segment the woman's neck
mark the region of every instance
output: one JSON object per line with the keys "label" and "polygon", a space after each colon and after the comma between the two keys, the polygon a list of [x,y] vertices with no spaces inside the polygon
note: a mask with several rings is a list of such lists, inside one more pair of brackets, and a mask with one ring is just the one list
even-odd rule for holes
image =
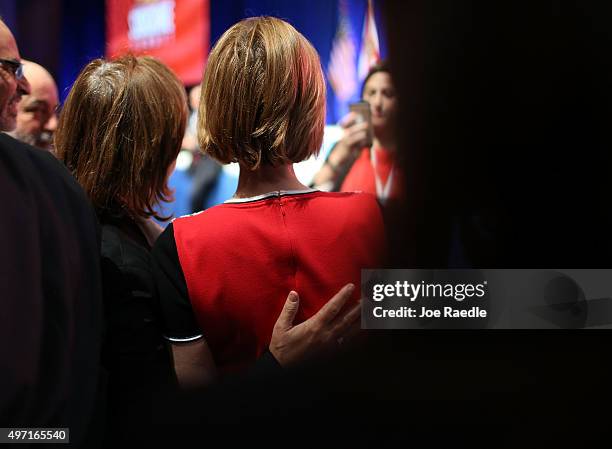
{"label": "woman's neck", "polygon": [[385,130],[378,130],[375,134],[373,141],[373,148],[379,148],[384,149],[388,151],[395,151],[396,149],[395,137],[392,133]]}
{"label": "woman's neck", "polygon": [[255,196],[274,191],[285,190],[301,190],[309,188],[299,182],[294,172],[292,164],[287,164],[276,167],[268,166],[263,166],[253,171],[240,167],[240,172],[237,189],[233,197],[240,198],[246,198]]}

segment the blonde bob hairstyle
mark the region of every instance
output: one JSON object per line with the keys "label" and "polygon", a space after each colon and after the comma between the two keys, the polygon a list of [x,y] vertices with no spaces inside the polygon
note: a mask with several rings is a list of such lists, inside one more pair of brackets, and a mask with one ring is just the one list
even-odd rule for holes
{"label": "blonde bob hairstyle", "polygon": [[258,17],[246,19],[234,25],[223,34],[210,53],[202,83],[202,94],[199,106],[198,135],[200,146],[203,151],[222,163],[238,162],[243,169],[255,170],[262,165],[277,166],[301,161],[318,152],[322,142],[325,114],[325,84],[318,54],[309,41],[287,22],[273,17]]}
{"label": "blonde bob hairstyle", "polygon": [[112,61],[98,59],[91,62],[82,70],[72,88],[64,105],[55,135],[56,153],[83,187],[99,214],[128,215],[135,217],[157,216],[153,207],[161,201],[171,201],[172,192],[167,185],[168,171],[178,155],[185,130],[187,117],[187,102],[184,88],[172,71],[154,58],[128,55]]}

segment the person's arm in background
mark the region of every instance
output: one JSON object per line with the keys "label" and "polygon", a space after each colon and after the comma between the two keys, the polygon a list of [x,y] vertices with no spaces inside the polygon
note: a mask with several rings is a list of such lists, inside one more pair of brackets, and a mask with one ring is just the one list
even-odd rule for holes
{"label": "person's arm in background", "polygon": [[338,186],[340,177],[348,172],[348,168],[352,165],[360,150],[367,146],[369,142],[368,133],[369,126],[367,122],[359,122],[357,113],[351,112],[341,120],[340,124],[343,129],[343,134],[341,138],[332,149],[327,159],[312,181],[315,187],[320,186],[331,185]]}

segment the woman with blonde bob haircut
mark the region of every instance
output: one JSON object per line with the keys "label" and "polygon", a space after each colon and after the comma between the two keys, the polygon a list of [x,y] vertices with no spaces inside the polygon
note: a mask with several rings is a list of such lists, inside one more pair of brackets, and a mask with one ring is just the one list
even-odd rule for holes
{"label": "woman with blonde bob haircut", "polygon": [[243,169],[256,170],[262,167],[286,165],[302,161],[319,151],[322,142],[325,118],[325,83],[318,56],[311,44],[288,23],[274,18],[247,19],[234,26],[223,35],[210,55],[202,86],[198,126],[200,147],[211,156],[222,163],[238,162]]}
{"label": "woman with blonde bob haircut", "polygon": [[[176,373],[180,382],[199,383],[209,381],[211,374],[244,370],[264,352],[275,329],[275,320],[282,308],[287,290],[294,290],[292,316],[301,322],[313,315],[326,304],[323,300],[348,282],[359,283],[360,269],[380,267],[384,244],[383,225],[377,202],[373,196],[357,193],[327,193],[309,189],[297,180],[292,165],[316,153],[321,145],[325,116],[325,84],[318,55],[307,39],[285,21],[270,16],[244,19],[226,31],[211,51],[205,71],[199,108],[198,134],[202,150],[223,163],[237,162],[240,167],[238,186],[234,198],[201,213],[176,219],[161,235],[153,251],[158,287],[165,293],[160,298],[164,319],[164,334],[173,348]],[[354,288],[351,300],[357,301],[360,292]]]}

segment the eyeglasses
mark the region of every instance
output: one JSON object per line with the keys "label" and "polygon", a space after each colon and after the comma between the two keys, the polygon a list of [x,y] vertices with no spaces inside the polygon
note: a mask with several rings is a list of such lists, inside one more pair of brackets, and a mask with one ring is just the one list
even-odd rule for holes
{"label": "eyeglasses", "polygon": [[1,64],[8,68],[13,74],[16,78],[18,80],[20,80],[24,78],[23,68],[23,64],[20,62],[14,60],[4,59],[0,58],[0,64]]}

